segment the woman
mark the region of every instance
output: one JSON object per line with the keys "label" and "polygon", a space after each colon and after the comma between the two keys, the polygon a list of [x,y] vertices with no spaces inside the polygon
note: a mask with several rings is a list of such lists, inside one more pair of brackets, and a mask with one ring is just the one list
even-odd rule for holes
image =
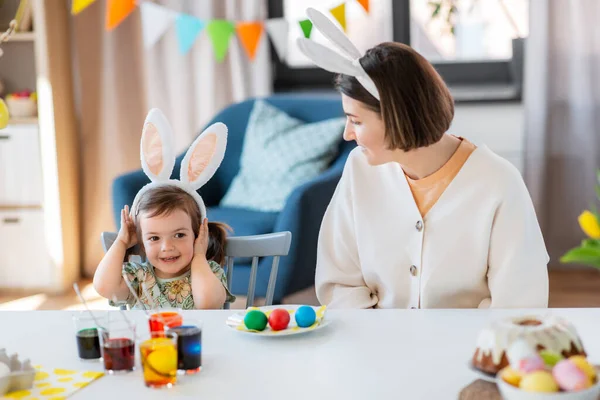
{"label": "woman", "polygon": [[361,54],[341,32],[324,15],[310,8],[308,14],[316,28],[340,50],[343,56],[306,39],[299,40],[300,49],[319,66],[338,73],[334,84],[341,94],[344,111],[347,117],[344,139],[357,142],[358,146],[349,156],[343,174],[324,217],[319,236],[316,277],[316,291],[320,302],[331,307],[358,308],[528,308],[547,307],[548,295],[547,253],[530,197],[518,169],[483,145],[478,147],[466,139],[446,134],[454,115],[453,100],[446,86],[431,64],[409,46],[397,43],[383,43]]}

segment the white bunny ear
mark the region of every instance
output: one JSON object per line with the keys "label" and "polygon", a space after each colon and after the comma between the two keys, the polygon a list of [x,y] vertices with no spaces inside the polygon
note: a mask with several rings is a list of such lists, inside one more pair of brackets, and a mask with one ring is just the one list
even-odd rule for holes
{"label": "white bunny ear", "polygon": [[221,163],[225,153],[228,131],[226,125],[222,123],[215,123],[204,130],[192,144],[188,150],[181,164],[180,178],[181,182],[188,184],[197,190],[205,184],[214,174]]}
{"label": "white bunny ear", "polygon": [[171,127],[168,121],[162,112],[158,109],[154,108],[149,111],[143,126],[142,135],[140,146],[140,154],[142,167],[147,176],[154,182],[159,181],[164,181],[170,178],[175,162],[175,155],[173,149],[173,136]]}
{"label": "white bunny ear", "polygon": [[317,10],[309,7],[306,11],[308,16],[314,25],[327,39],[344,53],[351,59],[356,59],[361,57],[361,53],[341,30],[328,18],[324,14]]}
{"label": "white bunny ear", "polygon": [[320,67],[330,72],[341,73],[348,75],[355,76],[361,73],[353,64],[351,60],[324,46],[311,40],[304,38],[297,38],[297,44],[300,50],[316,64]]}

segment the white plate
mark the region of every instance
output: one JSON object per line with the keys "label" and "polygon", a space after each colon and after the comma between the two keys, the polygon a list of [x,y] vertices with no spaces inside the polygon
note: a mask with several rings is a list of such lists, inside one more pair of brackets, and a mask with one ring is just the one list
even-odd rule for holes
{"label": "white plate", "polygon": [[[286,304],[282,305],[255,307],[251,307],[246,310],[238,312],[232,315],[227,319],[226,324],[232,329],[238,332],[256,336],[286,336],[302,334],[318,330],[328,325],[329,321],[325,317],[326,306],[316,307],[312,307],[315,311],[317,315],[317,321],[312,326],[305,328],[298,327],[294,317],[294,312],[302,305],[292,305]],[[246,312],[252,310],[259,310],[264,312],[268,316],[271,311],[279,308],[287,310],[290,314],[290,322],[286,329],[279,331],[273,331],[268,324],[264,331],[256,331],[247,329],[243,322]]]}
{"label": "white plate", "polygon": [[470,360],[467,364],[468,368],[472,371],[477,374],[480,379],[491,382],[496,382],[496,375],[482,371],[478,369],[473,366],[471,361]]}

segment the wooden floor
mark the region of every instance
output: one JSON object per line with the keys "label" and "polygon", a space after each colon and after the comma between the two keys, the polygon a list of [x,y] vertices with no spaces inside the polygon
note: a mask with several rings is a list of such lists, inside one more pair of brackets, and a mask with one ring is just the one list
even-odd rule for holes
{"label": "wooden floor", "polygon": [[[551,270],[550,275],[550,307],[555,308],[588,307],[600,307],[600,270]],[[0,310],[44,310],[79,309],[83,308],[74,292],[58,296],[49,296],[42,294],[16,295],[4,295],[0,293]],[[86,300],[92,309],[110,309],[106,300],[102,298],[94,291],[90,280],[83,280],[79,285]],[[284,299],[284,303],[293,304],[310,304],[317,305],[317,301],[313,287]],[[238,300],[232,305],[233,309],[245,309],[245,298],[238,295]],[[259,299],[256,305],[261,305]]]}

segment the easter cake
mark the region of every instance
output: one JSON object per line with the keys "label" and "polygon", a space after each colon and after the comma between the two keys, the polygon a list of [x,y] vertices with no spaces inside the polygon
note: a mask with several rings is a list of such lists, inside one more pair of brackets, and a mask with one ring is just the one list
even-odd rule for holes
{"label": "easter cake", "polygon": [[532,347],[538,350],[544,350],[559,354],[566,358],[578,355],[586,356],[582,343],[573,325],[563,318],[553,315],[541,317],[534,317],[530,316],[506,319],[494,322],[479,333],[475,350],[472,359],[472,364],[474,368],[494,375],[509,364],[507,350],[516,339],[523,339]]}

